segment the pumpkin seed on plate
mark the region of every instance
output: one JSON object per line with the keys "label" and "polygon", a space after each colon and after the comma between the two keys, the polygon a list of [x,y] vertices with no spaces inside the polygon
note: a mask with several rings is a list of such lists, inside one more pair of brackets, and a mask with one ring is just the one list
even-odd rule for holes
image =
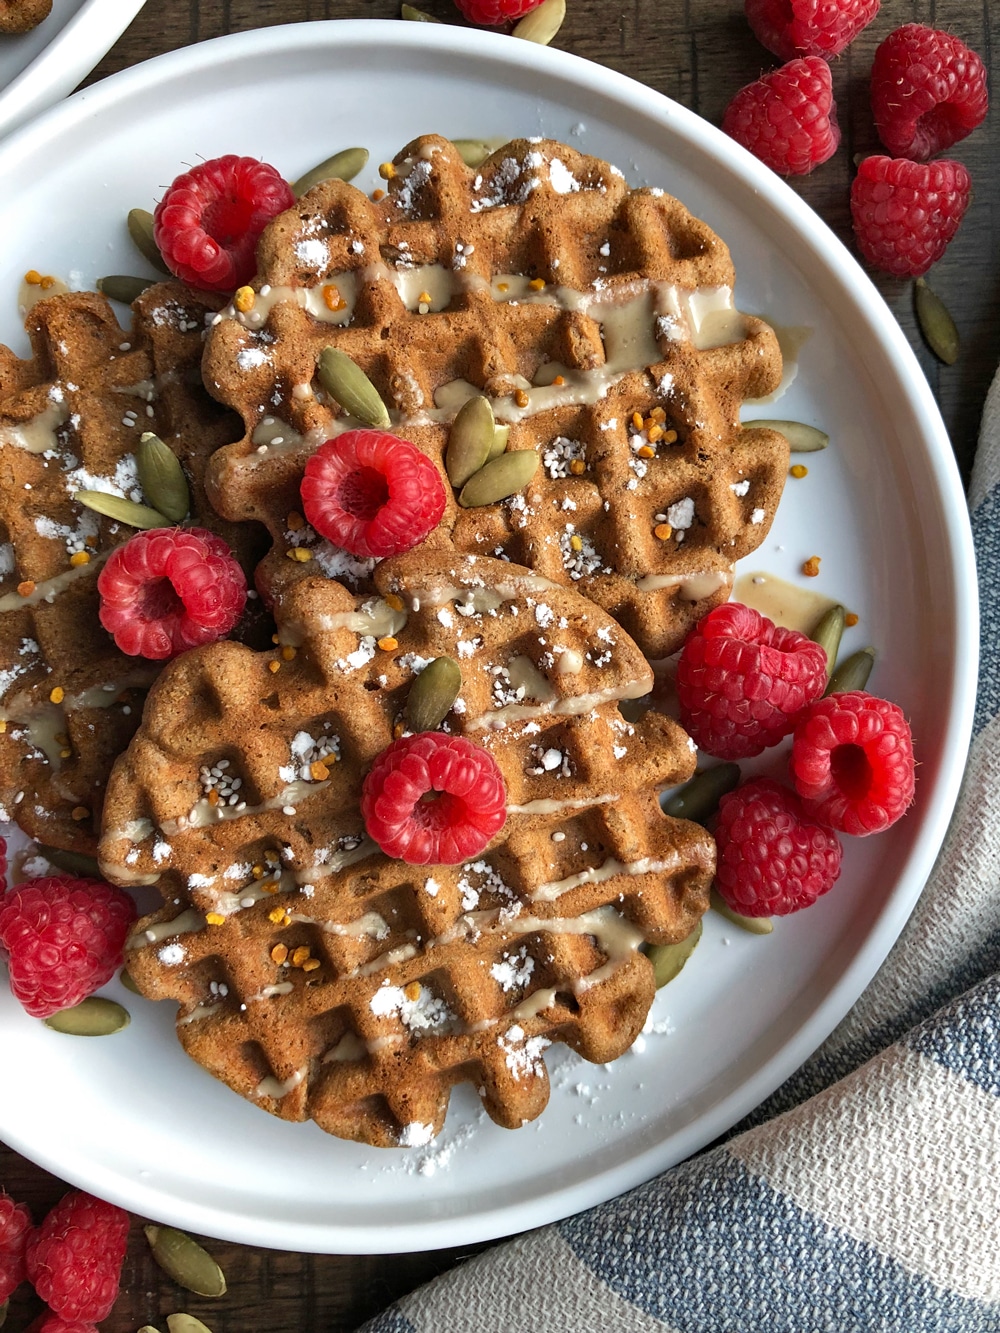
{"label": "pumpkin seed on plate", "polygon": [[736,763],[724,763],[703,770],[671,796],[663,805],[664,813],[673,818],[682,818],[702,823],[714,814],[722,797],[738,785],[742,773]]}
{"label": "pumpkin seed on plate", "polygon": [[838,666],[831,676],[824,695],[842,692],[863,690],[866,686],[875,662],[876,654],[874,647],[867,647],[854,653]]}
{"label": "pumpkin seed on plate", "polygon": [[755,419],[741,423],[745,426],[771,429],[783,434],[788,441],[791,452],[815,452],[827,448],[830,436],[816,427],[797,421],[778,419]]}
{"label": "pumpkin seed on plate", "polygon": [[5,1323],[9,1309],[9,1300],[5,1300],[0,1306],[0,1328],[2,1328]]}
{"label": "pumpkin seed on plate", "polygon": [[143,1228],[154,1259],[172,1279],[187,1290],[204,1297],[218,1298],[225,1294],[227,1285],[222,1269],[207,1251],[191,1237],[180,1230],[166,1226],[148,1225]]}
{"label": "pumpkin seed on plate", "polygon": [[74,493],[72,498],[86,507],[116,521],[140,530],[148,530],[161,527],[172,526],[171,520],[153,508],[135,503],[124,498],[99,491],[80,490]]}
{"label": "pumpkin seed on plate", "polygon": [[406,710],[408,729],[415,733],[436,730],[452,707],[460,692],[462,684],[462,674],[459,666],[453,659],[442,655],[429,663],[414,680],[407,697]]}
{"label": "pumpkin seed on plate", "polygon": [[333,347],[327,347],[319,354],[317,373],[323,388],[332,395],[348,414],[369,426],[384,429],[390,425],[390,417],[385,404],[374,385],[365,373],[348,355]]}
{"label": "pumpkin seed on plate", "polygon": [[922,333],[930,348],[941,361],[948,365],[954,364],[958,358],[960,347],[960,340],[957,328],[951,315],[943,301],[927,284],[923,277],[918,277],[915,282],[914,297],[916,314]]}
{"label": "pumpkin seed on plate", "polygon": [[41,855],[53,865],[69,874],[98,879],[102,878],[96,859],[81,853],[54,848],[44,844],[39,844],[38,849]]}
{"label": "pumpkin seed on plate", "polygon": [[136,247],[148,262],[165,274],[172,276],[154,239],[154,216],[147,210],[137,208],[130,211],[127,217],[127,225],[130,236]]}
{"label": "pumpkin seed on plate", "polygon": [[845,628],[846,612],[844,607],[838,604],[828,609],[816,624],[809,637],[824,649],[827,659],[827,677],[829,678],[835,667],[842,637]]}
{"label": "pumpkin seed on plate", "polygon": [[326,159],[305,173],[290,185],[294,194],[299,197],[318,184],[329,179],[339,179],[346,182],[353,180],[364,168],[369,158],[368,150],[361,147],[353,147],[341,151]]}
{"label": "pumpkin seed on plate", "polygon": [[131,305],[146,289],[154,284],[155,280],[124,275],[110,275],[98,279],[96,284],[99,291],[110,299],[125,305]]}
{"label": "pumpkin seed on plate", "polygon": [[180,523],[187,515],[190,508],[190,490],[179,459],[154,432],[144,432],[141,437],[136,453],[137,470],[140,483],[145,496],[157,510],[173,521]]}
{"label": "pumpkin seed on plate", "polygon": [[458,412],[450,429],[445,456],[447,474],[453,486],[459,488],[484,466],[488,459],[495,441],[495,424],[491,404],[485,396],[478,395],[465,402]]}
{"label": "pumpkin seed on plate", "polygon": [[126,968],[123,968],[119,974],[119,981],[125,988],[134,994],[142,995],[134,979]]}
{"label": "pumpkin seed on plate", "polygon": [[43,1020],[46,1026],[62,1034],[91,1037],[107,1036],[122,1030],[130,1024],[130,1016],[127,1010],[116,1002],[99,996],[92,996],[73,1007],[56,1012]]}
{"label": "pumpkin seed on plate", "polygon": [[771,919],[767,917],[750,917],[737,913],[726,902],[713,886],[710,897],[710,904],[713,910],[735,925],[749,933],[763,935],[772,933],[774,928]]}
{"label": "pumpkin seed on plate", "polygon": [[672,981],[680,972],[702,937],[703,924],[700,918],[693,931],[682,941],[666,945],[652,945],[648,947],[647,954],[653,966],[656,988],[660,988]]}
{"label": "pumpkin seed on plate", "polygon": [[519,21],[512,31],[512,36],[547,46],[555,36],[564,22],[566,14],[566,0],[542,0],[541,4]]}
{"label": "pumpkin seed on plate", "polygon": [[434,23],[441,23],[441,20],[417,8],[404,3],[401,7],[401,16],[405,20]]}
{"label": "pumpkin seed on plate", "polygon": [[185,1312],[179,1312],[167,1316],[167,1324],[169,1333],[213,1333],[201,1320]]}
{"label": "pumpkin seed on plate", "polygon": [[458,497],[459,504],[463,507],[478,507],[498,502],[520,492],[530,481],[537,470],[540,456],[531,449],[506,453],[488,462],[466,482]]}

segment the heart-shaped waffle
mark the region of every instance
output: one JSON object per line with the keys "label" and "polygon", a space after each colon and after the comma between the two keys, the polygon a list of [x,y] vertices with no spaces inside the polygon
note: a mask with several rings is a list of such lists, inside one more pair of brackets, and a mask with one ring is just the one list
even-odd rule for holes
{"label": "heart-shaped waffle", "polygon": [[[141,729],[114,769],[106,804],[101,867],[117,883],[158,882],[166,906],[138,924],[128,957],[129,971],[146,995],[179,1001],[178,1034],[189,1054],[242,1095],[287,1120],[313,1119],[329,1132],[383,1146],[424,1142],[443,1124],[452,1085],[471,1080],[493,1119],[513,1128],[540,1113],[549,1095],[542,1050],[557,1039],[598,1063],[617,1058],[641,1031],[654,993],[653,970],[638,946],[685,939],[706,909],[715,846],[702,828],[662,815],[656,790],[691,775],[694,749],[678,724],[656,713],[628,723],[617,704],[648,692],[653,678],[639,650],[605,611],[578,594],[508,562],[419,550],[378,565],[375,596],[367,600],[316,574],[290,584],[276,607],[280,642],[270,654],[223,642],[190,652],[168,666],[150,693]],[[461,866],[413,866],[386,856],[367,838],[359,806],[362,779],[402,727],[410,691],[427,663],[444,655],[461,666],[461,689],[441,728],[464,735],[491,754],[507,782],[508,822],[480,855]]]}
{"label": "heart-shaped waffle", "polygon": [[157,432],[182,460],[191,486],[192,522],[220,533],[252,572],[261,530],[220,520],[206,500],[202,477],[210,453],[233,438],[234,419],[203,392],[198,371],[205,320],[218,302],[170,281],[152,286],[136,302],[133,329],[123,331],[105,297],[92,293],[67,293],[40,301],[27,314],[33,357],[24,361],[0,347],[0,808],[41,842],[67,850],[94,852],[104,789],[111,766],[138,725],[144,692],[159,671],[158,664],[122,655],[98,621],[97,576],[108,554],[134,531],[79,505],[71,496],[78,489],[100,489],[140,500],[134,453],[144,430]]}
{"label": "heart-shaped waffle", "polygon": [[526,489],[507,501],[461,511],[446,480],[449,506],[430,544],[511,559],[583,592],[613,614],[651,659],[669,655],[700,616],[730,594],[734,562],[757,547],[767,533],[782,491],[789,456],[785,439],[774,431],[740,426],[740,402],[775,390],[781,378],[781,357],[772,328],[732,307],[733,267],[724,242],[661,189],[629,190],[619,171],[557,142],[514,141],[471,171],[448,140],[426,135],[410,144],[387,168],[389,194],[378,203],[339,180],[318,186],[267,228],[258,247],[259,278],[217,320],[205,351],[205,384],[245,421],[245,436],[213,459],[209,483],[215,505],[228,517],[266,522],[275,544],[257,579],[267,596],[300,573],[305,553],[354,588],[369,587],[370,565],[350,559],[301,524],[299,488],[306,459],[321,441],[355,424],[316,382],[317,359],[326,346],[338,347],[364,369],[389,407],[394,429],[442,467],[450,423],[462,402],[478,392],[490,397],[497,420],[510,425],[509,449],[537,451],[543,463]]}

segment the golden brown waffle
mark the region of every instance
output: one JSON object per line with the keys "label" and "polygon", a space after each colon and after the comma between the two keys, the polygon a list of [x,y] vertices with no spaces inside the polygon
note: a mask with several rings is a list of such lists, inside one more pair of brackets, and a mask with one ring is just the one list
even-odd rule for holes
{"label": "golden brown waffle", "polygon": [[[374,574],[379,596],[364,601],[328,579],[309,574],[288,588],[276,611],[283,645],[262,655],[230,642],[195,650],[170,665],[151,690],[141,729],[115,768],[108,792],[100,860],[107,876],[121,883],[158,881],[166,906],[137,926],[127,966],[145,995],[179,1001],[178,1034],[189,1054],[230,1087],[283,1119],[314,1119],[329,1132],[383,1146],[422,1142],[441,1129],[452,1085],[471,1080],[493,1119],[513,1128],[541,1112],[549,1092],[541,1053],[552,1040],[565,1041],[590,1061],[607,1062],[625,1051],[641,1029],[654,993],[652,968],[637,946],[686,938],[706,908],[715,847],[703,829],[662,815],[655,792],[691,774],[694,750],[677,724],[654,712],[629,725],[617,702],[646,693],[653,679],[641,653],[609,616],[582,596],[511,564],[420,550],[382,563]],[[359,808],[360,785],[375,756],[398,734],[410,687],[427,661],[445,654],[461,664],[462,691],[443,725],[487,748],[505,774],[508,823],[480,857],[462,866],[411,866],[383,855],[365,836]]]}
{"label": "golden brown waffle", "polygon": [[53,0],[0,0],[0,34],[18,34],[27,32],[35,28],[50,14]]}
{"label": "golden brown waffle", "polygon": [[391,409],[393,428],[441,464],[450,422],[463,399],[475,391],[491,397],[498,421],[511,423],[510,448],[538,450],[544,463],[522,496],[464,512],[451,500],[432,544],[509,558],[583,592],[612,613],[652,659],[672,653],[696,619],[729,595],[734,561],[757,547],[770,527],[787,470],[787,444],[777,433],[738,425],[742,400],[776,389],[782,362],[772,329],[732,309],[733,266],[723,241],[660,190],[630,190],[614,167],[555,142],[513,141],[473,172],[447,140],[428,135],[413,142],[394,160],[386,198],[376,203],[351,186],[334,180],[317,187],[266,229],[258,250],[257,296],[251,309],[229,309],[210,334],[204,365],[206,385],[245,420],[245,437],[213,458],[208,481],[215,505],[229,518],[265,521],[276,545],[257,576],[268,595],[303,571],[286,553],[306,545],[327,572],[362,588],[370,571],[296,525],[303,463],[320,441],[353,424],[314,381],[317,356],[328,344],[342,349],[366,371]]}
{"label": "golden brown waffle", "polygon": [[219,532],[252,571],[257,550],[253,530],[219,520],[206,501],[202,477],[211,451],[234,437],[234,419],[209,398],[200,385],[198,369],[205,318],[216,307],[212,299],[172,282],[154,285],[136,301],[134,328],[124,332],[105,298],[92,292],[58,295],[36,303],[26,318],[34,356],[24,361],[0,347],[0,750],[0,807],[40,841],[67,850],[94,852],[105,784],[112,764],[138,725],[145,690],[158,673],[158,664],[122,655],[99,623],[96,579],[106,555],[134,532],[78,505],[70,496],[77,489],[112,489],[140,500],[133,453],[143,430],[154,430],[172,447],[185,466],[192,490],[192,522]]}

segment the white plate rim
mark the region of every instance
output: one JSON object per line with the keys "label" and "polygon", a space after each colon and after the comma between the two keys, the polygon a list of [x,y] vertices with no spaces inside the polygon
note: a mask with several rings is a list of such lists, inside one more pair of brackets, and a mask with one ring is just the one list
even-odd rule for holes
{"label": "white plate rim", "polygon": [[951,670],[953,687],[944,712],[947,718],[935,804],[926,814],[880,918],[830,991],[782,1049],[700,1119],[623,1164],[537,1198],[462,1217],[388,1223],[378,1228],[308,1222],[298,1225],[234,1213],[173,1195],[92,1165],[64,1161],[52,1148],[8,1138],[10,1146],[46,1169],[135,1212],[243,1243],[317,1253],[393,1253],[494,1239],[566,1217],[637,1186],[712,1141],[747,1114],[797,1069],[832,1031],[874,976],[912,911],[943,842],[959,790],[971,736],[978,672],[978,598],[971,526],[958,470],[938,407],[911,348],[883,298],[849,251],[788,185],[701,117],[625,76],[565,52],[452,25],[387,24],[385,20],[328,20],[231,34],[165,54],[107,78],[53,108],[0,145],[0,168],[39,152],[79,115],[96,115],[141,87],[149,96],[174,78],[208,71],[221,57],[230,62],[267,53],[276,56],[335,43],[341,57],[346,46],[395,43],[412,50],[446,47],[457,59],[484,57],[529,68],[543,78],[552,75],[616,101],[627,110],[655,120],[707,156],[742,185],[760,195],[801,235],[848,296],[860,320],[861,336],[873,338],[913,402],[938,500],[949,516],[949,570],[956,634]]}
{"label": "white plate rim", "polygon": [[142,7],[146,0],[88,0],[43,49],[0,93],[0,136],[6,135],[69,93],[93,68],[114,44]]}

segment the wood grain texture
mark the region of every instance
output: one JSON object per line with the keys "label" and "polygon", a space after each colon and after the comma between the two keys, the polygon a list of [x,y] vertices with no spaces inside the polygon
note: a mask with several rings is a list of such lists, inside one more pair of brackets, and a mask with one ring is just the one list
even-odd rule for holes
{"label": "wood grain texture", "polygon": [[[198,1316],[216,1333],[336,1333],[350,1329],[400,1295],[482,1247],[385,1257],[307,1256],[208,1242],[227,1274],[230,1291],[220,1303],[188,1297],[155,1268],[138,1224],[134,1225],[120,1299],[102,1329],[107,1333],[130,1333],[147,1322],[165,1330],[165,1315],[183,1308]],[[748,31],[739,0],[570,0],[567,21],[554,44],[622,72],[671,97],[717,124],[732,93],[775,63]],[[922,344],[913,316],[911,284],[872,275],[910,340],[940,403],[963,473],[969,474],[983,398],[1000,356],[1000,179],[994,167],[1000,136],[998,111],[992,110],[986,125],[952,151],[972,172],[976,196],[956,240],[931,276],[932,285],[953,311],[964,345],[956,366],[942,367]],[[850,247],[849,192],[855,154],[879,151],[869,112],[867,81],[874,50],[887,33],[904,22],[918,21],[949,29],[982,54],[999,88],[987,0],[884,0],[880,16],[832,68],[844,137],[838,155],[813,175],[792,185]],[[287,22],[348,18],[389,19],[399,16],[398,0],[151,0],[88,82],[163,52],[227,33]],[[0,1180],[11,1193],[30,1202],[39,1220],[65,1187],[0,1144]],[[13,1302],[5,1333],[21,1333],[40,1306],[24,1287]],[[445,21],[461,21],[449,0],[422,0],[422,6]]]}

